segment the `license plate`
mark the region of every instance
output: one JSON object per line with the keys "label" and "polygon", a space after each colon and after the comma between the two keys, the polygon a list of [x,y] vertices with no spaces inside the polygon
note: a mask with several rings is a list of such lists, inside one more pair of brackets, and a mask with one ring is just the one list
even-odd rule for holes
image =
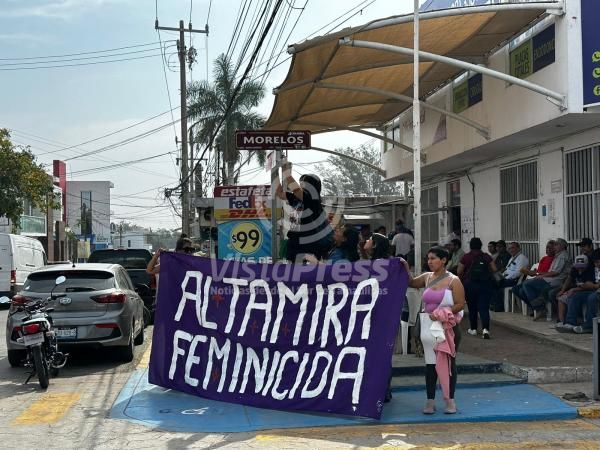
{"label": "license plate", "polygon": [[57,328],[59,329],[55,329],[55,334],[58,339],[63,339],[76,338],[77,336],[77,328]]}
{"label": "license plate", "polygon": [[37,334],[25,335],[23,337],[23,343],[28,346],[37,344],[45,342],[44,341],[44,337],[43,333],[35,333]]}

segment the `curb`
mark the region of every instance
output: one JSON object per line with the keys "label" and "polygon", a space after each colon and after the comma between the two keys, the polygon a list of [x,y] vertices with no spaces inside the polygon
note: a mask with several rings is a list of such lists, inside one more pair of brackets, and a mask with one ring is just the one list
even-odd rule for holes
{"label": "curb", "polygon": [[600,418],[600,406],[586,406],[582,407],[578,407],[577,410],[578,417],[594,419],[596,419]]}
{"label": "curb", "polygon": [[530,384],[562,383],[579,382],[587,382],[593,380],[593,367],[540,367],[530,368],[517,366],[509,363],[502,363],[502,372],[509,375],[523,379]]}
{"label": "curb", "polygon": [[[457,365],[458,372],[464,374],[478,374],[503,373],[502,365],[504,364],[497,362],[490,362],[488,363],[462,364]],[[418,366],[411,366],[407,367],[395,366],[392,367],[392,376],[403,376],[407,375],[411,376],[420,375],[425,375],[425,365],[423,361],[423,364]]]}

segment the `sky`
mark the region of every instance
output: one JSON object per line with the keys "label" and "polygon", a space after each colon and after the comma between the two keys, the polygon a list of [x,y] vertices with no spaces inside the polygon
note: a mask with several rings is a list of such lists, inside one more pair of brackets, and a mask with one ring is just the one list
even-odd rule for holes
{"label": "sky", "polygon": [[[154,21],[158,17],[161,26],[177,27],[181,18],[201,30],[208,21],[209,35],[193,34],[191,43],[198,53],[197,62],[187,74],[189,80],[212,79],[212,63],[219,54],[226,52],[234,35],[241,36],[233,54],[237,61],[246,32],[235,28],[237,14],[244,0],[0,0],[0,127],[10,129],[14,144],[29,145],[41,164],[51,164],[53,159],[61,159],[67,162],[68,179],[93,181],[108,180],[114,184],[111,194],[112,222],[126,221],[154,228],[176,228],[182,224],[163,195],[163,188],[177,186],[179,169],[176,165],[177,151],[175,136],[180,137],[180,124],[168,125],[172,119],[169,110],[179,106],[179,74],[175,43],[178,33],[162,31],[160,37],[166,55],[163,59]],[[285,0],[284,9],[294,8],[271,63],[281,63],[265,77],[266,96],[257,111],[268,118],[274,99],[272,90],[283,82],[290,65],[285,48],[290,44],[346,27],[360,25],[374,19],[411,12],[414,0]],[[313,145],[326,148],[353,147],[373,141],[366,136],[349,132],[337,132],[313,136]],[[289,153],[298,175],[314,168],[311,163],[324,161],[327,155],[314,151]],[[253,164],[242,169],[241,184],[269,183],[269,173]],[[146,137],[133,140],[146,132],[164,126],[161,130]],[[250,0],[252,13],[262,2]],[[260,76],[262,65],[256,68],[253,76]],[[171,112],[176,120],[179,116],[179,108]],[[125,167],[104,167],[127,162]],[[245,68],[247,55],[239,72]],[[187,34],[186,45],[191,45]],[[142,159],[162,155],[148,160]]]}

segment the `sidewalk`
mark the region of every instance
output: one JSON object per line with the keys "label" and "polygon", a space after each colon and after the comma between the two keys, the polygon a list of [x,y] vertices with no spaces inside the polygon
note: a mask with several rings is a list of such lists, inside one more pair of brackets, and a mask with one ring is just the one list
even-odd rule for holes
{"label": "sidewalk", "polygon": [[524,316],[520,313],[495,312],[491,312],[492,318],[492,322],[511,329],[515,331],[546,340],[554,344],[562,345],[577,351],[586,353],[593,354],[593,340],[591,334],[560,333],[556,331],[554,318],[551,322],[546,321],[545,317],[535,321],[530,316]]}

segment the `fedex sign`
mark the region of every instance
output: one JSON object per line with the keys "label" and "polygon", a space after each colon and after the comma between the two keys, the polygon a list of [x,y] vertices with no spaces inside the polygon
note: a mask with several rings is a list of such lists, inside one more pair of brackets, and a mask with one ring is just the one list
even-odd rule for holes
{"label": "fedex sign", "polygon": [[214,199],[215,217],[217,221],[223,221],[239,219],[268,219],[271,215],[271,187],[268,185],[251,185],[249,186],[221,186],[215,187],[214,194]]}
{"label": "fedex sign", "polygon": [[270,207],[268,198],[252,197],[243,198],[235,197],[231,197],[229,200],[229,209],[266,209]]}

